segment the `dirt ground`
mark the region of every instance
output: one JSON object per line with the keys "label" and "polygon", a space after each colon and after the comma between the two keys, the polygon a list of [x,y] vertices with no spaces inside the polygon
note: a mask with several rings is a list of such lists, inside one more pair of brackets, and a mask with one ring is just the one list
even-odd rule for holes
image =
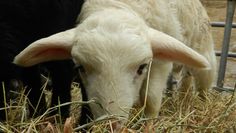
{"label": "dirt ground", "polygon": [[[227,0],[201,0],[203,4],[207,10],[208,14],[209,15],[212,22],[215,21],[225,22],[226,14]],[[226,72],[225,86],[233,87],[236,82],[236,58],[228,58],[228,60]],[[220,51],[221,51],[222,44],[224,33],[224,28],[212,28],[214,40],[215,42],[215,50]],[[230,46],[230,51],[233,52],[233,51],[236,52],[236,29],[233,29],[232,32]],[[236,24],[236,11],[234,17],[234,21]],[[218,60],[219,62],[219,58],[218,56]]]}

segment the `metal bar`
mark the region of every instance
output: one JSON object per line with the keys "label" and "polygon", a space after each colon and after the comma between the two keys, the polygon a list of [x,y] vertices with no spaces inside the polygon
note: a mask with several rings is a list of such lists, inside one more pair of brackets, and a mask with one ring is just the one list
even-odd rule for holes
{"label": "metal bar", "polygon": [[214,86],[216,87],[212,87],[219,92],[224,92],[222,91],[232,93],[234,92],[234,88],[230,87],[223,87],[225,88]]}
{"label": "metal bar", "polygon": [[[227,57],[229,57],[236,58],[236,53],[229,52]],[[223,54],[219,51],[217,51],[215,52],[216,56],[221,56]]]}
{"label": "metal bar", "polygon": [[[214,27],[225,27],[226,23],[225,25],[225,22],[211,22],[211,26]],[[232,26],[232,28],[236,28],[236,23],[233,23]]]}
{"label": "metal bar", "polygon": [[234,13],[235,10],[236,0],[228,0],[227,5],[227,10],[226,25],[224,33],[224,38],[223,42],[222,51],[220,62],[219,73],[218,71],[217,87],[223,88],[225,75],[225,71],[227,62],[227,58],[229,49],[229,45],[230,41],[231,33],[232,26]]}

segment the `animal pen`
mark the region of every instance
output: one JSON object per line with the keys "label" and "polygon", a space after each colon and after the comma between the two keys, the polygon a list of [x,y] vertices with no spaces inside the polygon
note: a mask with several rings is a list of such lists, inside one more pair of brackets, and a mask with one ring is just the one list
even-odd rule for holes
{"label": "animal pen", "polygon": [[216,56],[221,56],[220,59],[217,82],[215,89],[219,91],[227,91],[232,92],[233,90],[233,88],[229,87],[224,87],[225,71],[226,73],[227,58],[229,57],[236,58],[236,53],[229,53],[229,48],[231,33],[232,28],[236,28],[236,24],[232,22],[234,21],[233,20],[236,4],[236,0],[228,0],[227,3],[227,9],[226,22],[213,22],[211,23],[212,27],[225,27],[224,33],[224,37],[222,45],[222,50],[221,52],[217,51],[216,54]]}

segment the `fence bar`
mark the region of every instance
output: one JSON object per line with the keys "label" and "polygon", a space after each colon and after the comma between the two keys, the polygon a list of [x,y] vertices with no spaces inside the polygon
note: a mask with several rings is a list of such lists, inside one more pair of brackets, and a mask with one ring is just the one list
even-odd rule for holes
{"label": "fence bar", "polygon": [[233,21],[234,12],[235,10],[236,0],[228,0],[227,5],[227,13],[225,29],[224,34],[224,38],[223,43],[221,57],[220,62],[219,73],[218,71],[217,87],[218,87],[222,88],[224,84],[225,73],[227,61],[228,52],[229,50],[229,46],[231,34],[232,25]]}
{"label": "fence bar", "polygon": [[[211,22],[211,26],[214,27],[225,27],[226,23],[225,25],[225,22]],[[232,26],[232,28],[236,28],[236,23],[233,23]]]}
{"label": "fence bar", "polygon": [[219,92],[224,92],[222,91],[232,93],[235,91],[234,88],[230,87],[223,87],[225,88],[214,86],[216,87],[212,87]]}
{"label": "fence bar", "polygon": [[[228,57],[236,58],[236,53],[229,52],[228,55]],[[217,51],[215,52],[216,56],[221,56],[223,54],[219,51]]]}

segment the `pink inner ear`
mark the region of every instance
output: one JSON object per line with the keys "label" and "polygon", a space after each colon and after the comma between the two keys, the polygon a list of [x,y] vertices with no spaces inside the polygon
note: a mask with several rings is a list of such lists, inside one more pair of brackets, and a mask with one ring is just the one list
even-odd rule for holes
{"label": "pink inner ear", "polygon": [[169,54],[165,54],[164,52],[156,52],[155,54],[154,52],[154,57],[157,57],[161,59],[167,60],[174,61],[173,55]]}
{"label": "pink inner ear", "polygon": [[69,51],[63,48],[45,48],[41,49],[31,49],[31,51],[29,51],[29,50],[24,53],[21,53],[15,57],[14,62],[14,63],[22,66],[27,67],[35,65],[39,63],[47,62],[48,61],[59,60],[70,59],[71,57],[71,55]]}
{"label": "pink inner ear", "polygon": [[56,60],[63,59],[67,59],[71,57],[70,53],[68,53],[68,51],[64,49],[58,48],[55,48],[51,49],[47,49],[36,54],[31,58],[40,58],[44,57],[46,61],[47,60],[54,60],[52,59]]}
{"label": "pink inner ear", "polygon": [[160,49],[156,49],[153,51],[154,57],[156,57],[160,59],[165,60],[176,62],[182,63],[191,66],[201,68],[205,68],[209,67],[209,64],[207,60],[202,56],[198,55],[192,51],[192,52],[187,50],[179,51],[175,49],[171,48],[165,48],[161,47]]}
{"label": "pink inner ear", "polygon": [[154,57],[156,57],[163,60],[176,61],[181,59],[182,57],[182,60],[186,58],[182,55],[181,55],[176,51],[175,50],[175,49],[168,47],[158,47],[152,46]]}
{"label": "pink inner ear", "polygon": [[192,60],[186,53],[180,54],[178,52],[174,51],[169,51],[165,52],[165,50],[162,51],[161,49],[161,51],[154,53],[156,57],[161,59],[166,60],[177,62],[180,62],[188,64],[188,62],[193,62],[190,60]]}

